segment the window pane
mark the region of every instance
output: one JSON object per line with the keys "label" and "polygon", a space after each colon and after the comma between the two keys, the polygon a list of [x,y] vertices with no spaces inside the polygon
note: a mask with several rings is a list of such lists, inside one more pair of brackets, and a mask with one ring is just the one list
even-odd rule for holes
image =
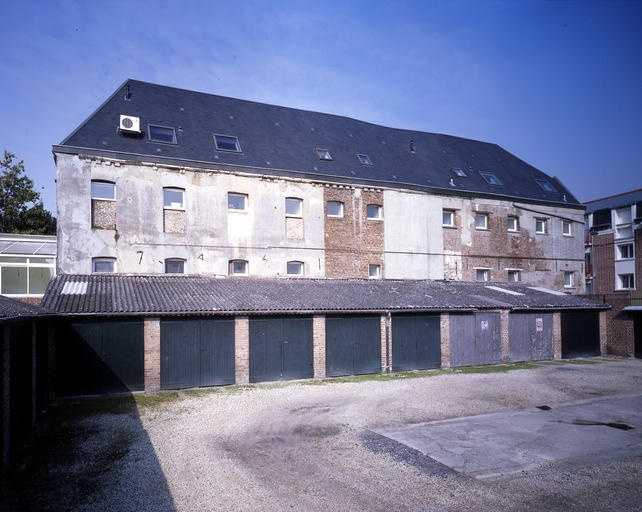
{"label": "window pane", "polygon": [[379,278],[381,274],[381,266],[379,265],[369,265],[369,277],[372,278]]}
{"label": "window pane", "polygon": [[508,271],[508,281],[511,282],[518,282],[519,280],[519,271]]}
{"label": "window pane", "polygon": [[243,275],[247,274],[248,270],[248,265],[246,261],[238,260],[234,260],[232,263],[232,273],[236,275],[236,274]]}
{"label": "window pane", "polygon": [[450,226],[454,225],[453,218],[454,216],[452,211],[443,211],[443,225]]}
{"label": "window pane", "polygon": [[287,262],[287,275],[302,275],[303,273],[303,263],[301,262]]}
{"label": "window pane", "polygon": [[329,201],[327,204],[327,215],[330,216],[342,217],[343,215],[343,202]]}
{"label": "window pane", "polygon": [[175,208],[184,208],[184,190],[176,188],[164,188],[164,207]]}
{"label": "window pane", "polygon": [[100,199],[115,200],[115,184],[111,183],[92,181],[91,184],[91,189],[92,199]]}
{"label": "window pane", "polygon": [[39,267],[29,268],[29,293],[32,294],[45,294],[44,293],[49,282],[53,276],[53,268]]}
{"label": "window pane", "polygon": [[565,272],[564,275],[564,286],[567,287],[572,287],[573,285],[573,274],[570,272]]}
{"label": "window pane", "polygon": [[165,273],[172,273],[183,274],[185,271],[185,260],[179,259],[166,259],[165,262]]}
{"label": "window pane", "polygon": [[174,128],[170,128],[155,126],[148,126],[149,134],[149,140],[170,143],[176,143],[176,140]]}
{"label": "window pane", "polygon": [[494,185],[502,185],[502,183],[493,173],[485,172],[480,172],[481,176],[485,179],[487,183]]}
{"label": "window pane", "polygon": [[551,192],[557,192],[557,191],[548,181],[544,180],[535,180],[540,186],[543,190]]}
{"label": "window pane", "polygon": [[476,214],[476,228],[479,229],[486,229],[487,227],[487,215],[483,214]]}
{"label": "window pane", "polygon": [[298,216],[302,216],[302,200],[297,198],[286,198],[286,215]]}
{"label": "window pane", "polygon": [[116,261],[115,258],[95,258],[93,261],[93,273],[113,273],[115,270],[115,265]]}
{"label": "window pane", "polygon": [[515,217],[508,217],[508,230],[511,231],[517,231],[517,225],[518,227],[517,218]]}
{"label": "window pane", "polygon": [[2,267],[0,276],[1,278],[1,286],[0,293],[5,294],[27,294],[27,267]]}
{"label": "window pane", "polygon": [[246,196],[241,194],[236,194],[228,193],[228,210],[246,210]]}
{"label": "window pane", "polygon": [[376,205],[367,205],[367,218],[370,219],[381,219],[381,213],[382,209],[380,206]]}
{"label": "window pane", "polygon": [[358,157],[362,165],[372,165],[372,163],[371,161],[367,155],[359,154]]}
{"label": "window pane", "polygon": [[332,160],[332,159],[329,152],[326,150],[320,149],[316,149],[316,151],[320,159],[325,160]]}
{"label": "window pane", "polygon": [[571,223],[567,221],[563,221],[563,234],[566,235],[571,235]]}
{"label": "window pane", "polygon": [[214,138],[217,149],[222,150],[232,151],[239,152],[240,148],[236,137],[223,136],[219,135],[215,135]]}
{"label": "window pane", "polygon": [[476,272],[476,280],[479,281],[487,281],[488,279],[488,270],[479,270],[479,268]]}
{"label": "window pane", "polygon": [[541,234],[545,233],[546,223],[546,221],[545,220],[537,219],[536,222],[536,232]]}

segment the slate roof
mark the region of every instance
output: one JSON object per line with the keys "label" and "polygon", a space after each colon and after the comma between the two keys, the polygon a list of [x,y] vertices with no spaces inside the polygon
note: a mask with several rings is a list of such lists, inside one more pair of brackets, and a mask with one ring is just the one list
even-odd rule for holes
{"label": "slate roof", "polygon": [[23,319],[29,319],[35,317],[40,317],[55,316],[55,314],[41,307],[37,306],[5,296],[0,295],[0,324],[11,322]]}
{"label": "slate roof", "polygon": [[43,306],[64,315],[196,315],[359,312],[408,311],[455,311],[483,309],[604,309],[610,306],[576,296],[544,291],[518,283],[491,284],[449,281],[323,279],[210,277],[183,275],[138,275],[105,274],[101,275],[58,275],[50,282],[42,302]]}
{"label": "slate roof", "polygon": [[[464,196],[498,197],[582,208],[581,204],[562,184],[494,144],[445,135],[385,127],[344,117],[183,90],[134,80],[128,80],[78,128],[59,145],[53,147],[54,152],[89,155],[209,169],[238,170],[259,174],[291,176],[369,186],[387,186]],[[176,128],[177,145],[149,142],[147,131],[148,124]],[[141,138],[126,136],[117,132],[121,114],[140,118]],[[217,151],[213,139],[214,134],[238,137],[242,153]],[[504,185],[489,185],[478,171],[493,172]],[[314,148],[329,150],[333,161],[320,161]],[[548,180],[558,192],[546,192],[534,180]],[[356,154],[366,154],[372,162],[372,166],[362,165]],[[451,167],[460,168],[467,174],[466,178],[457,177]],[[125,99],[127,86],[130,93],[129,99]]]}
{"label": "slate roof", "polygon": [[601,209],[610,209],[623,207],[642,202],[642,189],[639,189],[603,198],[585,202],[586,208],[585,214],[587,215]]}

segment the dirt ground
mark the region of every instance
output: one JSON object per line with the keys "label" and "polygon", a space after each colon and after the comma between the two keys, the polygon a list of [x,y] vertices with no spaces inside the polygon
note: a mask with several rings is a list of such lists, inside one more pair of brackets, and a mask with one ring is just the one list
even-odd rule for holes
{"label": "dirt ground", "polygon": [[370,429],[556,404],[593,397],[642,392],[642,360],[597,358],[580,361],[551,362],[534,365],[485,367],[345,379],[247,386],[62,402],[47,412],[36,435],[25,448],[25,463],[3,484],[1,510],[357,510],[477,510],[488,508],[503,510],[642,510],[642,457],[570,469],[554,464],[535,474],[525,473],[503,481],[487,482],[464,476],[403,445],[373,433]]}

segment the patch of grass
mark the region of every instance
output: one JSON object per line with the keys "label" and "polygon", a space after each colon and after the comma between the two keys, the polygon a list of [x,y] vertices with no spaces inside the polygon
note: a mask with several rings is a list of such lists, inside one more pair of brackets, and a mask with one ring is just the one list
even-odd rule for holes
{"label": "patch of grass", "polygon": [[134,400],[137,406],[142,408],[147,407],[154,407],[166,404],[173,403],[183,400],[182,395],[175,391],[166,391],[168,392],[163,392],[148,394],[138,394],[134,395]]}
{"label": "patch of grass", "polygon": [[566,363],[580,365],[591,365],[600,364],[601,361],[588,360],[578,359],[572,359],[570,360],[565,360]]}
{"label": "patch of grass", "polygon": [[509,363],[509,364],[477,366],[459,367],[451,370],[456,373],[473,374],[505,373],[514,370],[537,369],[538,365],[530,363]]}

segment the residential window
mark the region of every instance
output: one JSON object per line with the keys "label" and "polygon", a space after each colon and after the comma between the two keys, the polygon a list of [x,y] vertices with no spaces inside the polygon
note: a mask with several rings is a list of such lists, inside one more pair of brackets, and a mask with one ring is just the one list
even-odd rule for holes
{"label": "residential window", "polygon": [[359,154],[357,155],[359,160],[362,165],[367,165],[371,166],[373,165],[371,161],[367,155],[361,154]]}
{"label": "residential window", "polygon": [[619,289],[634,289],[634,275],[632,274],[620,274],[619,276],[618,274],[619,282]]}
{"label": "residential window", "polygon": [[627,207],[621,209],[615,210],[615,216],[616,234],[615,238],[620,239],[625,238],[629,238],[633,237],[632,220],[631,207]]}
{"label": "residential window", "polygon": [[508,270],[508,282],[519,282],[520,280],[520,271],[518,270]]}
{"label": "residential window", "polygon": [[488,215],[486,214],[481,213],[477,213],[475,217],[475,226],[477,230],[484,230],[488,229]]}
{"label": "residential window", "polygon": [[336,201],[327,201],[327,215],[330,217],[343,217],[344,211],[344,203]]}
{"label": "residential window", "polygon": [[443,210],[442,217],[443,217],[443,221],[442,222],[444,227],[454,227],[455,225],[455,212],[453,211],[447,210]]}
{"label": "residential window", "polygon": [[150,141],[166,143],[173,144],[177,144],[175,129],[170,127],[164,127],[160,126],[148,125],[148,137]]}
{"label": "residential window", "polygon": [[512,232],[516,232],[519,230],[519,226],[518,217],[510,216],[508,218],[508,231]]}
{"label": "residential window", "polygon": [[328,150],[322,149],[318,149],[318,148],[315,150],[319,158],[320,159],[326,161],[330,161],[333,159],[332,158]]}
{"label": "residential window", "polygon": [[484,178],[487,183],[493,185],[503,185],[502,183],[493,173],[489,172],[481,172],[480,170],[480,175]]}
{"label": "residential window", "polygon": [[49,282],[55,273],[54,257],[26,257],[0,256],[0,294],[7,295],[43,295]]}
{"label": "residential window", "polygon": [[634,257],[633,246],[633,244],[625,244],[623,245],[619,245],[617,246],[618,254],[618,259],[630,259]]}
{"label": "residential window", "polygon": [[116,230],[116,208],[115,195],[116,189],[114,183],[102,181],[91,181],[91,224],[92,228]]}
{"label": "residential window", "polygon": [[185,209],[184,196],[184,189],[178,188],[163,188],[164,202],[164,208],[169,209]]}
{"label": "residential window", "polygon": [[574,285],[574,277],[573,272],[564,272],[564,287],[567,288],[572,288]]}
{"label": "residential window", "polygon": [[569,221],[562,221],[562,230],[563,236],[572,236],[572,223]]}
{"label": "residential window", "polygon": [[303,262],[297,261],[289,261],[291,262],[287,262],[287,275],[290,276],[303,276],[304,265]]}
{"label": "residential window", "polygon": [[369,278],[372,279],[380,279],[381,277],[381,265],[374,264],[370,264],[368,270]]}
{"label": "residential window", "polygon": [[489,281],[489,270],[487,269],[477,269],[476,272],[476,280],[485,282]]}
{"label": "residential window", "polygon": [[92,199],[103,200],[115,200],[115,185],[114,183],[99,181],[91,181],[91,195]]}
{"label": "residential window", "polygon": [[116,270],[116,258],[104,257],[92,258],[92,273],[114,273]]}
{"label": "residential window", "polygon": [[460,168],[456,168],[452,167],[451,170],[454,173],[459,177],[466,178],[467,176],[465,172]]}
{"label": "residential window", "polygon": [[536,234],[546,234],[547,232],[547,220],[545,219],[536,219]]}
{"label": "residential window", "polygon": [[242,152],[237,138],[232,136],[216,135],[215,133],[214,138],[217,151],[218,150],[234,152]]}
{"label": "residential window", "polygon": [[246,211],[247,209],[248,199],[247,195],[243,194],[232,193],[228,193],[228,210],[237,211]]}
{"label": "residential window", "polygon": [[170,258],[165,260],[165,273],[170,274],[185,274],[185,260],[176,258]]}
{"label": "residential window", "polygon": [[536,180],[537,184],[544,190],[548,192],[557,192],[557,191],[547,180],[537,179]]}
{"label": "residential window", "polygon": [[231,260],[229,264],[229,275],[249,275],[249,265],[247,261],[243,260]]}
{"label": "residential window", "polygon": [[381,220],[382,218],[382,207],[378,205],[367,205],[367,219],[376,220]]}
{"label": "residential window", "polygon": [[285,199],[286,216],[298,217],[302,217],[302,206],[303,200],[299,198],[290,198]]}

